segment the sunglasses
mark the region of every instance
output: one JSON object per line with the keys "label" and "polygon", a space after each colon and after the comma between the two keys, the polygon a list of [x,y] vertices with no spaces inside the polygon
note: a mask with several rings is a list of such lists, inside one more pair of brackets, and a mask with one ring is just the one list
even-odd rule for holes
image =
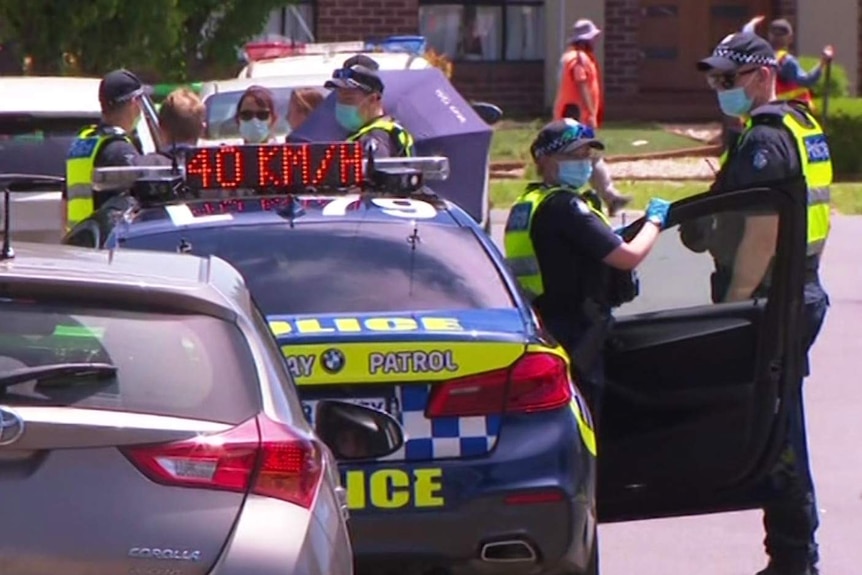
{"label": "sunglasses", "polygon": [[239,118],[244,121],[249,121],[255,118],[262,121],[270,120],[270,112],[267,110],[262,110],[254,111],[244,110],[239,112]]}
{"label": "sunglasses", "polygon": [[732,73],[718,74],[708,74],[706,77],[708,85],[714,90],[726,90],[734,88],[739,78],[757,71],[758,67],[746,70]]}

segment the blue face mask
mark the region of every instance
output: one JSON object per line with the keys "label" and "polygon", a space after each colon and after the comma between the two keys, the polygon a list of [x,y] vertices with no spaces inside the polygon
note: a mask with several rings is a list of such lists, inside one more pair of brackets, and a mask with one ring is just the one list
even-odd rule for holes
{"label": "blue face mask", "polygon": [[240,121],[239,131],[241,136],[246,143],[255,144],[265,143],[269,136],[269,126],[268,122],[255,118],[247,121],[243,120]]}
{"label": "blue face mask", "polygon": [[750,111],[753,104],[752,100],[745,92],[743,86],[731,89],[717,92],[718,100],[722,112],[726,115],[736,117],[741,117],[747,115]]}
{"label": "blue face mask", "polygon": [[580,188],[585,185],[589,181],[593,171],[593,166],[592,161],[588,159],[582,160],[572,160],[562,161],[558,163],[558,178],[560,183],[569,187],[576,189]]}
{"label": "blue face mask", "polygon": [[359,106],[343,104],[336,102],[335,109],[335,116],[336,120],[342,127],[350,132],[354,132],[361,128],[364,124],[364,120],[359,112]]}

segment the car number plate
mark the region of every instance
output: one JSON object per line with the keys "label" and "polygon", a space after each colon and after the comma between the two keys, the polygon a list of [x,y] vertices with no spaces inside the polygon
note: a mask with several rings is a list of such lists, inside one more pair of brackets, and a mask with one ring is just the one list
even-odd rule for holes
{"label": "car number plate", "polygon": [[[357,398],[333,398],[333,400],[360,405],[381,411],[389,412],[390,401],[382,397],[365,397]],[[314,416],[317,404],[321,400],[303,400],[302,404],[305,415],[310,424],[314,425]]]}

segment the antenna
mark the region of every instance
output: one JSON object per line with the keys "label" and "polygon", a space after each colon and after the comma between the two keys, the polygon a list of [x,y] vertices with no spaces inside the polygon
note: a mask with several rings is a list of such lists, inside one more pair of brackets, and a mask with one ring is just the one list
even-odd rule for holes
{"label": "antenna", "polygon": [[176,139],[174,135],[172,135],[171,140],[171,158],[172,174],[177,175],[179,174],[179,169],[177,157]]}
{"label": "antenna", "polygon": [[0,261],[6,260],[14,258],[14,252],[11,246],[10,212],[10,192],[7,185],[4,189],[4,235],[2,247],[2,251],[0,251]]}

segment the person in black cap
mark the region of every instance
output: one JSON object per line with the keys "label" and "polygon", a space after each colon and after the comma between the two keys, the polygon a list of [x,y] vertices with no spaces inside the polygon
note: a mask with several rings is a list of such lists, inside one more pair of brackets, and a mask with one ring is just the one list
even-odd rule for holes
{"label": "person in black cap", "polygon": [[666,220],[670,204],[664,200],[652,199],[646,210],[646,222],[631,241],[626,242],[613,231],[598,202],[584,195],[582,188],[589,182],[596,154],[604,148],[592,129],[572,119],[566,118],[550,122],[539,132],[530,149],[541,182],[529,185],[510,209],[504,235],[504,243],[507,261],[516,278],[548,329],[570,355],[573,369],[590,406],[594,422],[598,423],[604,374],[601,350],[611,322],[611,309],[633,299],[638,292],[631,271],[644,260],[656,242]]}
{"label": "person in black cap", "polygon": [[95,167],[134,165],[141,153],[132,140],[131,135],[141,115],[142,110],[140,99],[145,93],[143,84],[132,72],[122,69],[109,72],[101,81],[98,95],[102,112],[101,123],[84,128],[73,143],[67,156],[66,183],[66,199],[67,203],[66,224],[67,231],[94,212],[92,189],[92,172]]}
{"label": "person in black cap", "polygon": [[[828,297],[819,280],[819,261],[829,230],[829,187],[833,181],[829,147],[821,128],[803,102],[777,100],[775,89],[778,62],[773,49],[767,41],[751,32],[741,32],[727,37],[716,47],[711,56],[698,62],[697,68],[706,74],[709,85],[716,91],[720,108],[725,115],[746,118],[744,132],[725,155],[711,191],[717,193],[768,185],[804,176],[807,184],[808,220],[804,325],[801,331],[801,348],[809,351],[821,328],[828,306]],[[765,544],[770,564],[758,575],[816,575],[819,556],[814,536],[818,523],[813,483],[808,461],[801,387],[786,401],[791,401],[785,446],[779,462],[772,473],[770,484],[776,495],[764,508]],[[681,228],[682,241],[693,251],[711,251],[716,265],[713,280],[713,300],[717,302],[741,301],[766,295],[769,290],[769,273],[778,235],[778,217],[772,213],[722,214]]]}
{"label": "person in black cap", "polygon": [[379,67],[378,63],[368,56],[360,54],[347,59],[341,68],[336,69],[323,87],[336,90],[336,101],[335,114],[337,122],[350,133],[347,141],[360,141],[365,149],[370,149],[376,157],[405,157],[414,155],[414,141],[412,135],[392,118],[385,114],[382,105],[382,97],[384,85],[377,71]]}

